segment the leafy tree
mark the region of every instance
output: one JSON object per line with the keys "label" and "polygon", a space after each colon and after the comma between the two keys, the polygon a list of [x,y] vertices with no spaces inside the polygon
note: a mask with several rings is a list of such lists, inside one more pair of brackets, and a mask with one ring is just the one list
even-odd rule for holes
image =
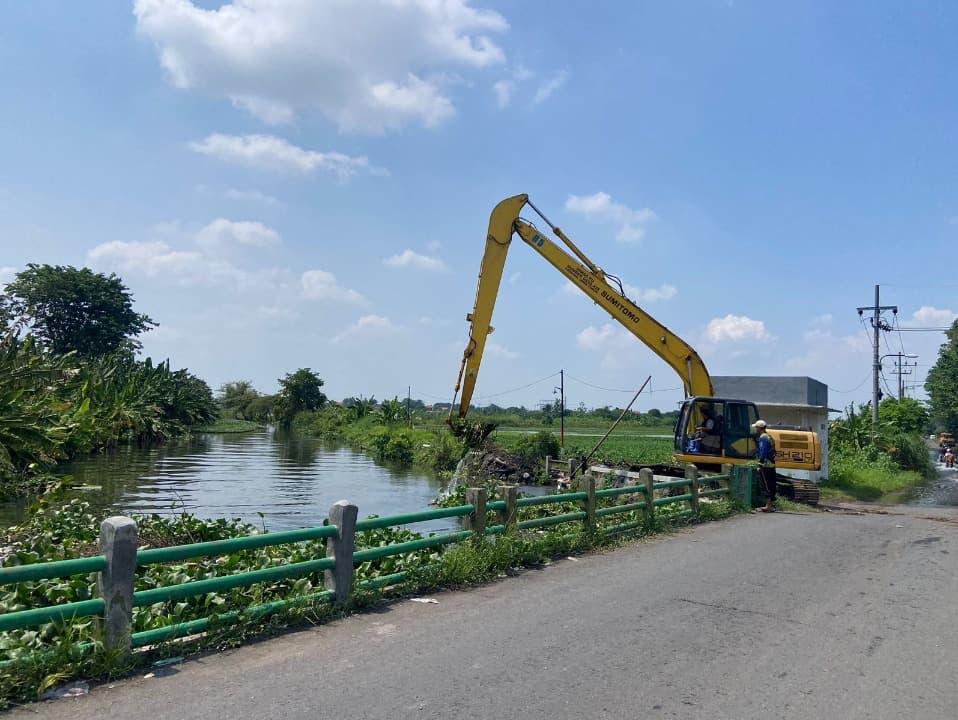
{"label": "leafy tree", "polygon": [[250,408],[260,396],[249,381],[242,380],[224,383],[220,388],[218,402],[225,416],[246,420],[252,420]]}
{"label": "leafy tree", "polygon": [[405,417],[405,409],[403,404],[399,400],[397,396],[392,400],[382,402],[376,412],[377,415],[382,422],[389,424],[398,422]]}
{"label": "leafy tree", "polygon": [[929,402],[932,419],[940,429],[951,430],[958,428],[958,321],[955,321],[946,333],[947,342],[941,346],[937,362],[928,373],[925,384],[925,388],[929,396]]}
{"label": "leafy tree", "polygon": [[138,350],[140,346],[135,337],[157,325],[148,316],[134,312],[132,295],[115,274],[108,276],[83,268],[29,264],[6,288],[5,311],[0,314],[7,314],[9,323],[22,325],[53,352],[63,355],[72,351],[83,357],[97,357],[109,354],[126,345]]}
{"label": "leafy tree", "polygon": [[276,401],[276,396],[270,395],[260,395],[248,403],[244,410],[245,419],[256,422],[263,423],[267,423],[272,419],[273,413],[273,408]]}
{"label": "leafy tree", "polygon": [[281,387],[274,408],[276,418],[281,426],[288,429],[297,413],[322,409],[327,404],[327,397],[321,390],[324,382],[319,376],[308,368],[302,368],[293,373],[287,375],[278,381]]}
{"label": "leafy tree", "polygon": [[913,398],[904,398],[900,401],[893,398],[885,398],[879,405],[879,419],[881,424],[891,430],[908,434],[924,434],[928,428],[930,421],[929,413],[922,403]]}

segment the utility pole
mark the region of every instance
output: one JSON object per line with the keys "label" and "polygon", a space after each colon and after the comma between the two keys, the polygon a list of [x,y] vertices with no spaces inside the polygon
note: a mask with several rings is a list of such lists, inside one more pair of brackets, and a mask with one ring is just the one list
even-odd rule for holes
{"label": "utility pole", "polygon": [[895,365],[896,369],[894,373],[898,375],[898,399],[900,403],[904,396],[904,385],[903,376],[912,374],[912,370],[904,369],[909,367],[913,367],[917,365],[916,363],[909,363],[900,359],[904,357],[911,358],[917,357],[917,355],[898,353],[899,360]]}
{"label": "utility pole", "polygon": [[890,310],[897,315],[898,306],[880,306],[879,291],[880,286],[876,284],[874,306],[857,307],[858,316],[863,316],[864,311],[869,310],[873,312],[873,316],[870,318],[873,329],[873,381],[872,404],[872,414],[873,426],[877,428],[879,420],[879,414],[878,410],[880,390],[879,386],[881,369],[879,354],[879,332],[883,330],[888,331],[892,329],[890,325],[881,318],[882,311]]}
{"label": "utility pole", "polygon": [[406,406],[407,424],[410,428],[412,426],[411,419],[410,405],[411,401],[411,386],[407,386],[407,401]]}
{"label": "utility pole", "polygon": [[560,368],[560,386],[553,389],[559,391],[560,403],[560,447],[564,448],[564,412],[565,408],[564,393],[564,370]]}

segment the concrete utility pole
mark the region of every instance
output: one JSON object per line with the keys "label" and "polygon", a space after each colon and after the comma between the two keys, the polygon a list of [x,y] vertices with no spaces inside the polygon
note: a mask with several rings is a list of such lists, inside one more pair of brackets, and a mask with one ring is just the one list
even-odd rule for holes
{"label": "concrete utility pole", "polygon": [[897,306],[880,306],[879,291],[880,286],[875,284],[875,300],[873,306],[858,307],[857,312],[861,317],[866,309],[873,311],[871,322],[874,331],[873,348],[873,377],[872,412],[873,426],[877,427],[879,420],[878,408],[880,391],[879,384],[881,369],[879,353],[879,330],[889,331],[893,328],[881,319],[881,311],[890,310],[896,315],[898,310]]}
{"label": "concrete utility pole", "polygon": [[904,395],[905,385],[903,380],[903,376],[913,374],[912,370],[904,369],[910,367],[916,367],[918,363],[913,363],[909,364],[906,360],[903,364],[901,360],[902,357],[913,358],[917,358],[917,355],[899,353],[899,361],[896,365],[896,370],[899,380],[899,402],[903,399]]}
{"label": "concrete utility pole", "polygon": [[895,364],[895,369],[894,374],[898,374],[898,398],[899,402],[902,400],[904,391],[903,380],[903,376],[911,374],[911,371],[902,369],[909,366],[908,362],[903,363],[902,358],[916,359],[919,355],[901,352],[899,353],[891,353],[880,356],[880,362],[887,357],[896,357],[899,359]]}
{"label": "concrete utility pole", "polygon": [[565,407],[564,384],[564,370],[560,368],[560,386],[553,389],[559,391],[560,405],[560,447],[564,448],[564,421]]}

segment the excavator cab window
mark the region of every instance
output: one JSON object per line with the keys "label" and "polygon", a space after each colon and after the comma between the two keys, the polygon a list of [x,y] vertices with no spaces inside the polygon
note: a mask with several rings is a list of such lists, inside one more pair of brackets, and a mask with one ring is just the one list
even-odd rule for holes
{"label": "excavator cab window", "polygon": [[753,458],[757,451],[757,444],[751,428],[752,424],[758,420],[758,413],[754,404],[741,402],[726,402],[725,407],[725,449],[727,456],[735,458]]}
{"label": "excavator cab window", "polygon": [[675,452],[717,456],[722,454],[724,424],[723,405],[721,401],[697,398],[685,403],[682,408],[675,434]]}

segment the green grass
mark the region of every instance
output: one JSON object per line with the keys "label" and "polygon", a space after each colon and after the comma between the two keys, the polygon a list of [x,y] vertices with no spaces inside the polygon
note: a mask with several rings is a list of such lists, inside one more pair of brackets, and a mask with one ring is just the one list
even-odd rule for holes
{"label": "green grass", "polygon": [[[646,434],[639,434],[630,430],[625,432],[617,431],[607,438],[592,457],[591,462],[595,464],[603,463],[614,464],[656,464],[667,463],[672,459],[672,438],[650,437]],[[593,436],[589,435],[566,433],[565,446],[562,450],[562,457],[580,457],[589,454],[602,437],[604,431]],[[496,445],[508,451],[513,450],[528,431],[497,430],[492,438]],[[547,429],[558,438],[559,434],[555,428]]]}
{"label": "green grass", "polygon": [[264,427],[262,424],[250,421],[231,419],[222,419],[210,424],[193,428],[191,432],[198,433],[240,433],[260,430]]}
{"label": "green grass", "polygon": [[838,451],[830,454],[829,478],[820,483],[821,495],[824,499],[837,500],[853,500],[871,502],[899,502],[909,490],[924,483],[927,479],[921,472],[901,469],[891,458],[888,453],[879,452],[872,448],[858,450]]}
{"label": "green grass", "polygon": [[822,499],[843,500],[897,502],[910,490],[924,483],[924,479],[919,472],[898,470],[892,471],[882,468],[864,466],[850,469],[839,475],[834,475],[820,484],[820,491]]}

